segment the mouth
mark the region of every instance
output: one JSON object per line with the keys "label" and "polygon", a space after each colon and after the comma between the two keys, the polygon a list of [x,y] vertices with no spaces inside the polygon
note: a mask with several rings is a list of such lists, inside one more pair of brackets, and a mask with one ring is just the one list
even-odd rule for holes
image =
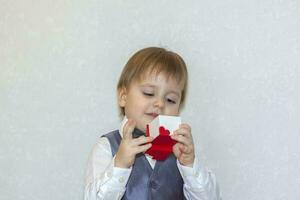
{"label": "mouth", "polygon": [[154,113],[147,113],[148,116],[152,116],[151,117],[155,118],[160,114]]}

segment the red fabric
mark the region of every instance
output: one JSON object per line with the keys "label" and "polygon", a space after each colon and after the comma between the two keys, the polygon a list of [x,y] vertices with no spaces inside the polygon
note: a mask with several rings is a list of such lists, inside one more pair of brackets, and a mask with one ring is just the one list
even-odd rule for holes
{"label": "red fabric", "polygon": [[[152,141],[152,145],[150,149],[148,149],[145,153],[150,155],[153,159],[162,161],[166,159],[172,152],[173,145],[176,144],[176,141],[170,138],[170,131],[162,126],[160,127],[159,128],[159,136],[158,136]],[[149,133],[148,126],[147,129],[148,135]]]}

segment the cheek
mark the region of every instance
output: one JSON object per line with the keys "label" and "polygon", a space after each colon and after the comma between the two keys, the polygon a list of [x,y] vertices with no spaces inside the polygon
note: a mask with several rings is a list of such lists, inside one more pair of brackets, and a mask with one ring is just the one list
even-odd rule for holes
{"label": "cheek", "polygon": [[167,108],[166,113],[167,115],[171,115],[174,116],[179,114],[179,106],[174,106]]}
{"label": "cheek", "polygon": [[137,97],[135,102],[135,106],[140,107],[146,107],[152,104],[152,101],[148,98],[145,97],[141,95]]}
{"label": "cheek", "polygon": [[135,97],[131,99],[130,104],[130,109],[134,112],[138,112],[142,111],[143,112],[149,105],[150,104],[148,100],[147,102],[147,99],[142,98],[144,97],[139,96],[135,96]]}

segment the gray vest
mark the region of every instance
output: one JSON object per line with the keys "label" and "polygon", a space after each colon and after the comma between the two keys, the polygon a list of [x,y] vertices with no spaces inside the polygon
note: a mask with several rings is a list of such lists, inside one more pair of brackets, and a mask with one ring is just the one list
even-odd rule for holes
{"label": "gray vest", "polygon": [[[179,171],[177,167],[176,158],[172,153],[165,161],[157,161],[153,170],[144,154],[140,153],[136,157],[135,161],[133,165],[131,173],[126,186],[126,190],[122,199],[125,200],[180,200],[185,199],[183,192],[183,180]],[[119,147],[121,141],[121,137],[118,130],[109,133],[103,136],[108,139],[111,147],[112,155],[113,156],[115,155]]]}

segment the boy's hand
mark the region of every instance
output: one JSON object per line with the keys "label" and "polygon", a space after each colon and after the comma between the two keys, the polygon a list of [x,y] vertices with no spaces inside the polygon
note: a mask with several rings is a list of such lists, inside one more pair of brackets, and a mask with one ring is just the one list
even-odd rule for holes
{"label": "boy's hand", "polygon": [[150,143],[153,139],[154,138],[150,137],[141,136],[137,138],[132,138],[132,133],[137,123],[133,120],[129,119],[126,123],[123,128],[123,137],[120,144],[119,148],[116,154],[114,166],[116,167],[125,168],[129,168],[133,165],[135,158],[136,154],[143,152],[150,148],[152,144]]}
{"label": "boy's hand", "polygon": [[180,163],[181,164],[185,166],[189,166],[192,167],[194,162],[195,156],[193,139],[191,133],[191,129],[189,125],[187,124],[181,124],[178,130],[175,131],[174,134],[171,135],[171,138],[178,142],[173,146],[173,152],[176,157]]}

